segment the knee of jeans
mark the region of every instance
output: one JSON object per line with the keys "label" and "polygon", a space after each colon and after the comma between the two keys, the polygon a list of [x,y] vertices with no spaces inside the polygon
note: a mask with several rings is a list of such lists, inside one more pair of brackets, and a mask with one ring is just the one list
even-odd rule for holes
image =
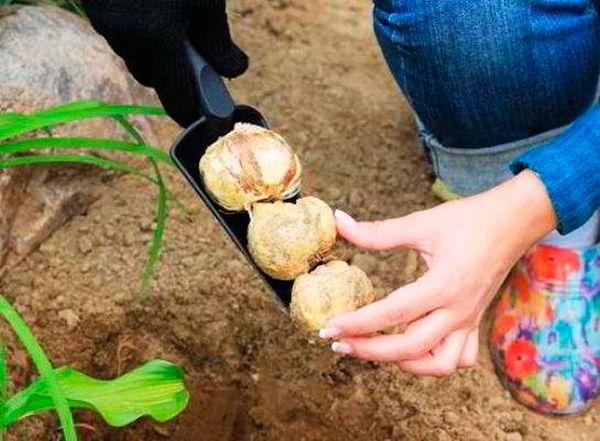
{"label": "knee of jeans", "polygon": [[529,2],[502,2],[491,6],[488,0],[457,0],[453,2],[428,2],[420,0],[377,0],[374,9],[375,31],[391,71],[422,121],[435,136],[446,145],[469,148],[500,144],[540,133],[569,123],[593,102],[598,80],[600,43],[596,30],[600,24],[593,10],[570,7],[566,3],[577,3],[584,0],[553,0],[554,9],[530,6],[549,0],[533,0]]}

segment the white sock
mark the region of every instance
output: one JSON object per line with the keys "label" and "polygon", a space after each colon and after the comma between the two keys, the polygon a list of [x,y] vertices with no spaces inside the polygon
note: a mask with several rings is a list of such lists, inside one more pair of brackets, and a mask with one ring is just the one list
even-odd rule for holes
{"label": "white sock", "polygon": [[575,248],[580,249],[589,247],[597,243],[599,239],[600,225],[600,211],[597,211],[584,225],[564,236],[559,234],[556,230],[551,233],[542,239],[540,242],[544,244],[567,248]]}

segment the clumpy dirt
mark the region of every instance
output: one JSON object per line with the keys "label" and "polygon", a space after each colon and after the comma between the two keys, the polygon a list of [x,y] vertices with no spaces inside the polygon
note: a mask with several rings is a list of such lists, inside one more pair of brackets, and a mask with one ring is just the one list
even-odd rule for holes
{"label": "clumpy dirt", "polygon": [[[180,417],[164,425],[145,420],[123,429],[110,429],[88,411],[77,414],[82,439],[133,440],[504,440],[600,440],[600,414],[596,408],[583,417],[552,419],[535,415],[511,400],[497,382],[484,349],[478,367],[443,379],[419,378],[399,372],[394,366],[360,362],[338,356],[303,335],[290,321],[286,312],[265,289],[213,219],[174,171],[168,177],[174,190],[191,210],[188,214],[173,210],[160,272],[148,295],[138,296],[139,276],[150,232],[155,190],[140,180],[128,175],[103,184],[101,199],[48,240],[1,282],[0,286],[30,324],[57,365],[69,364],[99,378],[110,378],[152,358],[163,357],[184,365],[193,399],[189,407]],[[303,190],[364,219],[402,215],[437,203],[429,190],[431,179],[419,149],[410,112],[389,76],[371,32],[369,2],[298,0],[240,0],[231,2],[233,25],[239,41],[249,52],[253,63],[247,75],[231,84],[237,99],[260,107],[270,118],[273,126],[299,150],[308,171]],[[413,252],[367,254],[344,246],[340,252],[367,270],[381,294],[417,277],[423,268]],[[32,418],[10,429],[10,439],[47,440],[58,436],[54,415]],[[30,380],[35,371],[5,330],[9,342],[15,387]]]}

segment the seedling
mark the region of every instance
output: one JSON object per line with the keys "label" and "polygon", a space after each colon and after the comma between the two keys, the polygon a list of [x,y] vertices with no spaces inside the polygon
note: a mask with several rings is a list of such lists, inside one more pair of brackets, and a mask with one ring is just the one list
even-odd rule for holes
{"label": "seedling", "polygon": [[[132,174],[147,180],[158,187],[155,212],[155,226],[149,245],[147,257],[141,276],[141,291],[145,293],[155,273],[161,251],[167,219],[169,215],[169,201],[174,198],[164,181],[159,168],[159,163],[173,165],[169,156],[161,150],[146,144],[140,133],[126,118],[131,115],[160,116],[165,115],[164,111],[158,107],[127,105],[113,105],[98,101],[77,101],[29,114],[10,112],[0,113],[0,169],[21,166],[57,163],[80,164],[87,164]],[[125,141],[104,138],[52,137],[52,128],[63,124],[86,119],[103,117],[114,118],[133,140]],[[97,152],[102,151],[119,151],[146,157],[152,169],[152,174],[122,162],[96,156]],[[94,154],[84,154],[80,152],[94,150]],[[42,153],[35,152],[44,149]]]}
{"label": "seedling", "polygon": [[65,441],[77,441],[77,435],[71,410],[77,408],[91,409],[101,415],[108,424],[115,427],[122,427],[144,416],[148,416],[159,422],[164,422],[175,417],[186,408],[190,396],[184,384],[183,371],[177,366],[165,360],[153,360],[132,371],[113,380],[105,381],[92,378],[70,367],[54,368],[30,329],[16,311],[4,297],[0,296],[0,314],[7,321],[35,364],[40,376],[23,390],[11,396],[7,397],[8,377],[5,348],[0,349],[0,439],[7,427],[28,416],[55,409],[59,417]]}

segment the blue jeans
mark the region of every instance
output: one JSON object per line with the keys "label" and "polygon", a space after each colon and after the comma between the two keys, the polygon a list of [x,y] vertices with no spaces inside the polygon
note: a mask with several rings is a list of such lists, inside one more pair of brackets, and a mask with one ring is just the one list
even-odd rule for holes
{"label": "blue jeans", "polygon": [[585,0],[375,0],[374,19],[375,32],[391,71],[410,103],[421,125],[426,144],[432,153],[436,173],[457,193],[465,195],[479,192],[504,180],[508,174],[508,163],[526,150],[553,138],[595,102],[600,71],[600,22],[593,2]]}
{"label": "blue jeans", "polygon": [[391,71],[423,124],[444,145],[462,148],[478,148],[501,144],[529,137],[567,124],[585,111],[594,100],[600,68],[600,21],[590,0],[376,0],[374,12],[375,31]]}

